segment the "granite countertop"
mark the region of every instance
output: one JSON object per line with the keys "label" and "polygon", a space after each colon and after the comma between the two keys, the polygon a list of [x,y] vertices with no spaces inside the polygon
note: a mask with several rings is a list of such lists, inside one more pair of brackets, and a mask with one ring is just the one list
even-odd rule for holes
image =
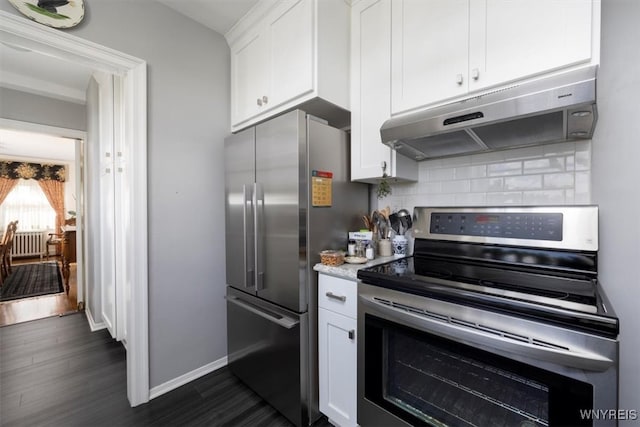
{"label": "granite countertop", "polygon": [[362,268],[365,268],[395,260],[400,257],[388,256],[386,257],[377,257],[374,259],[363,264],[351,264],[345,263],[338,266],[331,266],[318,263],[313,268],[315,271],[337,277],[357,281],[357,271]]}

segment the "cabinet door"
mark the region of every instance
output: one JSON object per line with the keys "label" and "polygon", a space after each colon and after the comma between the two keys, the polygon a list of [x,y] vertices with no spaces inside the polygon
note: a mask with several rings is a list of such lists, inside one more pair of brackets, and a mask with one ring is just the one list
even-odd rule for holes
{"label": "cabinet door", "polygon": [[352,54],[351,102],[352,110],[351,163],[351,179],[356,180],[382,177],[381,162],[391,163],[391,149],[382,144],[379,131],[380,127],[390,116],[390,104],[391,14],[391,0],[369,0],[357,3],[352,9]]}
{"label": "cabinet door", "polygon": [[254,31],[232,48],[231,55],[231,73],[232,91],[231,95],[232,111],[232,123],[238,124],[264,111],[262,97],[268,96],[268,40],[264,32]]}
{"label": "cabinet door", "polygon": [[299,0],[297,1],[286,1],[274,11],[273,17],[269,19],[267,30],[270,41],[269,69],[270,83],[267,108],[271,108],[312,91],[314,79],[313,70],[316,68],[314,64],[314,50],[313,39],[315,23],[312,14],[313,0]]}
{"label": "cabinet door", "polygon": [[392,88],[392,115],[414,108],[463,94],[467,91],[468,50],[469,46],[469,0],[393,0],[392,5]]}
{"label": "cabinet door", "polygon": [[356,426],[357,422],[356,410],[357,406],[357,371],[356,320],[325,309],[319,309],[318,329],[319,337],[319,400],[320,410],[332,421],[341,427]]}
{"label": "cabinet door", "polygon": [[592,57],[592,43],[593,9],[592,0],[487,0],[483,2],[471,2],[470,23],[470,71],[469,90],[474,90],[503,83],[581,63],[589,62]]}
{"label": "cabinet door", "polygon": [[[407,158],[396,159],[396,153],[381,142],[380,127],[390,116],[391,92],[391,0],[365,0],[353,5],[351,17],[351,137],[351,180],[358,180],[373,183],[382,176],[382,164],[386,162],[388,175],[395,178],[417,180],[417,164]],[[401,168],[396,160],[402,163]]]}

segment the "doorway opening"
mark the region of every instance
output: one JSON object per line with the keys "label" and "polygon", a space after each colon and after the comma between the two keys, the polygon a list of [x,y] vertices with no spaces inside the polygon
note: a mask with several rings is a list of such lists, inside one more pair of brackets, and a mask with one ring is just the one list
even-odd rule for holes
{"label": "doorway opening", "polygon": [[54,30],[0,10],[0,39],[14,46],[84,65],[98,71],[118,76],[122,84],[116,106],[122,119],[122,128],[119,136],[122,143],[117,156],[120,162],[118,166],[119,178],[124,190],[117,195],[125,208],[118,212],[116,232],[121,234],[115,238],[120,242],[118,260],[126,261],[117,270],[116,281],[127,284],[126,327],[127,371],[127,396],[132,407],[149,401],[148,295],[147,179],[146,129],[147,125],[146,62],[142,60],[66,33]]}
{"label": "doorway opening", "polygon": [[[3,174],[11,169],[12,178],[19,177],[0,205],[0,224],[8,224],[12,221],[19,220],[8,259],[11,274],[4,280],[0,302],[0,327],[53,316],[67,315],[83,309],[85,304],[83,262],[78,263],[76,259],[76,239],[69,239],[77,236],[76,217],[80,209],[82,182],[80,174],[82,167],[81,158],[77,158],[78,146],[84,142],[80,139],[57,136],[68,132],[39,125],[23,123],[22,127],[31,129],[29,131],[0,128],[0,134]],[[41,179],[50,180],[59,180],[59,198],[54,192],[47,195],[40,184]],[[63,229],[57,223],[58,214],[64,221]],[[59,207],[57,213],[53,206]],[[50,171],[40,176],[46,170]]]}
{"label": "doorway opening", "polygon": [[56,169],[56,178],[65,180],[60,186],[63,205],[59,205],[69,237],[73,231],[75,237],[76,216],[80,209],[77,193],[82,181],[75,171],[83,169],[81,164],[76,168],[76,144],[81,144],[80,140],[36,132],[26,132],[1,128],[0,133],[3,165],[22,165],[26,168],[0,206],[0,224],[7,224],[11,221],[18,220],[18,225],[8,260],[12,271],[3,284],[0,305],[0,327],[28,321],[73,313],[84,307],[84,291],[82,275],[78,278],[76,256],[72,261],[70,255],[76,253],[76,242],[66,241],[67,257],[63,257],[62,244],[65,231],[57,227],[56,212],[52,205],[61,200],[49,200],[38,181],[38,175],[27,179],[38,167],[52,165],[63,166],[60,170]]}

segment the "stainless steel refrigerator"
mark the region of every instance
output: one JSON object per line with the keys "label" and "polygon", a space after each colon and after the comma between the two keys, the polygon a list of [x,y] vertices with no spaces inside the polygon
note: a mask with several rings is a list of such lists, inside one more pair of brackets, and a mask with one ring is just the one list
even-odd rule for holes
{"label": "stainless steel refrigerator", "polygon": [[226,255],[228,365],[232,372],[297,426],[308,425],[319,417],[318,401],[317,350],[317,274],[313,269],[321,250],[347,247],[347,231],[362,228],[361,217],[370,210],[367,185],[349,182],[349,147],[347,134],[297,109],[225,139]]}

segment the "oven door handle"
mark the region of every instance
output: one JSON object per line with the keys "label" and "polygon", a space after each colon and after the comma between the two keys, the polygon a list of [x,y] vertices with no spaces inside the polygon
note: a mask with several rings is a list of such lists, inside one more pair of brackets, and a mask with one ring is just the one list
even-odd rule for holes
{"label": "oven door handle", "polygon": [[452,323],[450,317],[446,320],[429,316],[416,312],[410,312],[406,310],[378,302],[372,296],[360,294],[359,298],[362,304],[373,309],[375,311],[364,310],[362,315],[366,312],[383,317],[428,333],[434,334],[461,343],[475,346],[497,354],[508,353],[547,362],[590,371],[602,372],[615,365],[614,361],[607,357],[584,349],[570,349],[565,346],[558,345],[551,347],[527,342],[485,331],[476,325],[460,322]]}

